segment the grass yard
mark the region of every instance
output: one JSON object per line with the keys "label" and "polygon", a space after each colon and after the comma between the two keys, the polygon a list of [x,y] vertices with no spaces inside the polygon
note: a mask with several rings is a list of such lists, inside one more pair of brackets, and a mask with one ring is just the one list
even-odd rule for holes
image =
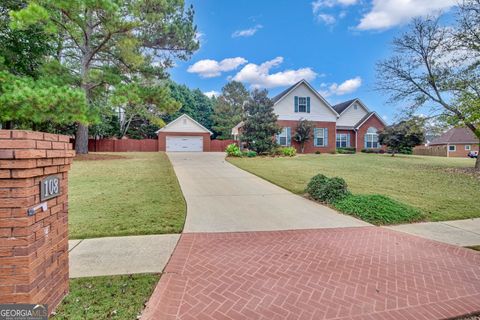
{"label": "grass yard", "polygon": [[153,291],[155,286],[159,279],[159,275],[153,274],[139,274],[135,275],[110,276],[70,279],[70,293],[61,303],[52,319],[58,320],[69,319],[89,319],[93,320],[100,319],[117,319],[126,320],[137,319]]}
{"label": "grass yard", "polygon": [[186,210],[186,205],[173,169],[165,153],[140,153],[114,153],[115,158],[92,154],[94,161],[74,160],[69,177],[69,230],[71,239],[113,236],[179,233],[183,228]]}
{"label": "grass yard", "polygon": [[315,155],[302,155],[291,158],[274,158],[268,157],[246,158],[229,158],[228,161],[235,165],[297,194],[303,194],[305,188],[311,177],[319,173],[332,177],[336,175],[345,179],[351,191],[355,194],[376,194],[387,195],[394,199],[419,209],[424,213],[426,220],[437,221],[480,217],[480,208],[477,203],[480,196],[480,179],[453,170],[468,167],[473,167],[474,159],[413,156],[406,156],[400,155],[393,157],[387,155],[361,154],[352,155],[333,155],[329,154]]}

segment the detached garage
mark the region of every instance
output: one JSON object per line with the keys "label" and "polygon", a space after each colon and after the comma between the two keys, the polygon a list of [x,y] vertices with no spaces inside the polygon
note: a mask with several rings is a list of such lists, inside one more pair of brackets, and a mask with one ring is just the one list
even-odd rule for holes
{"label": "detached garage", "polygon": [[187,115],[183,114],[158,131],[157,130],[158,137],[159,149],[160,151],[175,152],[197,152],[210,151],[210,138],[212,132],[196,121]]}

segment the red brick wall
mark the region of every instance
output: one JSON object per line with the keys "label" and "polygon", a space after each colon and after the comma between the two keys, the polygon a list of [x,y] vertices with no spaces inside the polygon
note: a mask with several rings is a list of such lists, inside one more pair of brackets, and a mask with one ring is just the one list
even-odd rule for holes
{"label": "red brick wall", "polygon": [[360,151],[365,148],[364,139],[367,131],[370,127],[374,127],[379,131],[383,130],[385,126],[384,125],[378,118],[375,114],[369,118],[358,130],[357,137],[357,144],[356,148],[357,152]]}
{"label": "red brick wall", "polygon": [[[75,154],[67,136],[36,132],[8,130],[0,130],[0,303],[23,303],[48,304],[50,313],[68,292],[68,216],[68,172],[72,158]],[[56,174],[60,179],[60,196],[46,201],[49,209],[44,212],[37,210],[35,215],[27,216],[27,210],[40,203],[40,182],[43,177]]]}
{"label": "red brick wall", "polygon": [[448,152],[448,156],[451,157],[467,157],[469,150],[465,150],[465,145],[470,145],[472,151],[479,151],[479,145],[477,144],[449,144],[451,145],[455,145],[456,147],[456,151],[450,152]]}
{"label": "red brick wall", "polygon": [[351,130],[341,130],[337,129],[337,133],[344,134],[349,134],[350,136],[350,146],[348,146],[352,148],[356,147],[355,143],[355,131]]}
{"label": "red brick wall", "polygon": [[[326,153],[335,152],[336,148],[336,122],[314,122],[316,128],[328,128],[328,147],[315,147],[313,137],[313,129],[311,139],[305,143],[304,153],[313,153],[319,151],[322,153]],[[297,152],[300,152],[300,144],[294,141],[293,140],[293,136],[297,127],[298,121],[286,120],[278,120],[277,122],[280,127],[290,127],[292,136],[292,145],[297,149]]]}
{"label": "red brick wall", "polygon": [[89,139],[88,148],[90,152],[154,152],[158,151],[158,143],[157,139],[143,139],[139,140],[135,139],[101,139],[97,140],[93,139]]}
{"label": "red brick wall", "polygon": [[159,132],[158,139],[158,150],[161,151],[166,151],[166,136],[203,136],[203,151],[205,152],[209,152],[210,150],[210,134],[208,133],[197,133],[177,132]]}

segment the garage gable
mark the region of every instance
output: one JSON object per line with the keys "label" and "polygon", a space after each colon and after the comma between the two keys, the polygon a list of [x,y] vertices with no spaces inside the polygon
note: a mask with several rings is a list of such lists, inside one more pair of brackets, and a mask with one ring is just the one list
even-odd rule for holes
{"label": "garage gable", "polygon": [[196,121],[186,114],[183,114],[168,124],[164,127],[157,131],[157,134],[161,132],[167,132],[165,133],[171,132],[194,133],[207,133],[212,134],[212,132]]}

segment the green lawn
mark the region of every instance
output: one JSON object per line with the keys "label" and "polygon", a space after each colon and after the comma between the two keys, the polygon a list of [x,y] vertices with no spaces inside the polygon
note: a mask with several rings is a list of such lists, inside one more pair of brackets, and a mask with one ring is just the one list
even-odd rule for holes
{"label": "green lawn", "polygon": [[477,203],[480,196],[480,180],[464,173],[452,172],[451,168],[460,168],[471,167],[475,164],[473,159],[412,156],[399,155],[393,158],[387,155],[362,154],[348,155],[337,155],[323,154],[321,155],[302,155],[292,158],[274,158],[268,157],[246,158],[228,158],[230,162],[242,168],[297,194],[302,194],[310,178],[316,174],[321,173],[330,177],[337,176],[344,178],[352,192],[358,194],[383,194],[422,210],[427,220],[436,221],[480,217],[480,208]]}
{"label": "green lawn", "polygon": [[61,303],[52,319],[58,320],[65,319],[89,319],[93,320],[102,319],[109,319],[128,320],[137,319],[153,291],[155,286],[159,279],[159,275],[153,274],[140,274],[132,275],[96,277],[73,279],[70,280],[70,292]]}
{"label": "green lawn", "polygon": [[[125,157],[120,159],[87,161],[74,160],[69,177],[69,230],[71,239],[113,236],[176,233],[181,232],[185,219],[186,205],[173,169],[165,153],[142,153],[116,153],[112,155]],[[92,154],[93,158],[102,158]]]}

